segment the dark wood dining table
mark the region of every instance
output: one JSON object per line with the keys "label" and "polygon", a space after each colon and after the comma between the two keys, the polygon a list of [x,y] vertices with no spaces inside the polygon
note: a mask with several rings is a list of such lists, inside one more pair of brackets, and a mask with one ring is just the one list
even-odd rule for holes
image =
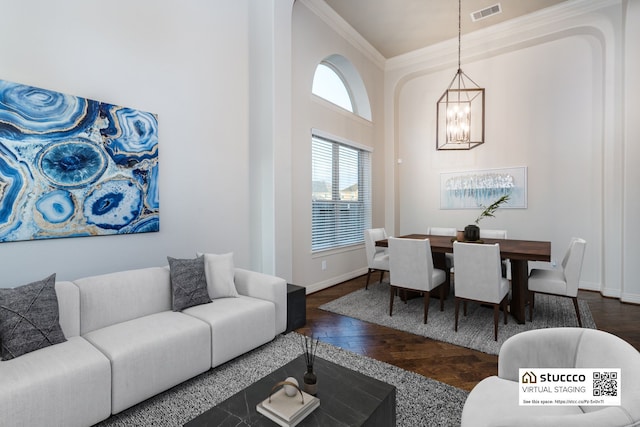
{"label": "dark wood dining table", "polygon": [[[512,294],[510,302],[510,312],[518,323],[525,323],[525,309],[530,300],[530,293],[528,289],[528,277],[529,273],[528,266],[528,261],[542,261],[547,262],[551,261],[551,242],[541,241],[485,238],[479,243],[491,244],[498,243],[500,247],[501,258],[510,260],[511,268],[511,284]],[[410,234],[397,237],[404,238],[429,239],[435,267],[446,270],[446,266],[444,254],[453,252],[453,243],[454,239],[450,236],[439,236],[423,234]],[[386,239],[375,242],[377,246],[389,246]]]}

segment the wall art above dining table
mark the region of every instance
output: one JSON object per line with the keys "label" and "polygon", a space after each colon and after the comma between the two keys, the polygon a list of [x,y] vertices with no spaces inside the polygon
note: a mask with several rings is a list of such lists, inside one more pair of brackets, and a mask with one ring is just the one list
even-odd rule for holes
{"label": "wall art above dining table", "polygon": [[0,80],[0,242],[151,232],[159,231],[158,149],[158,120],[155,114],[17,83]]}
{"label": "wall art above dining table", "polygon": [[500,208],[527,208],[527,167],[506,168],[440,173],[440,203],[441,209],[476,209],[488,206],[504,195],[509,195],[509,200]]}

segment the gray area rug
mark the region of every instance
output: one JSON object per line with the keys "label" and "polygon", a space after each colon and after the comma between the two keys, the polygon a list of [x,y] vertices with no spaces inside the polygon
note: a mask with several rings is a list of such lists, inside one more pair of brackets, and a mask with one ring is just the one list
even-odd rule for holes
{"label": "gray area rug", "polygon": [[[287,335],[280,335],[273,341],[255,350],[207,372],[100,423],[99,427],[116,426],[180,426],[271,372],[302,354],[301,336],[293,331]],[[462,408],[468,394],[466,391],[454,387],[370,358],[321,342],[318,347],[317,356],[357,371],[393,385],[397,388],[396,399],[397,425],[409,427],[424,426],[459,426]]]}
{"label": "gray area rug", "polygon": [[[411,299],[406,304],[397,296],[394,301],[393,316],[389,317],[389,284],[384,282],[368,286],[368,290],[360,289],[319,307],[320,309],[362,320],[487,353],[497,355],[502,344],[506,339],[518,333],[528,330],[555,327],[578,327],[577,319],[572,299],[541,294],[536,294],[533,322],[529,322],[528,307],[525,324],[518,324],[512,316],[508,316],[508,324],[504,325],[502,311],[500,315],[497,343],[493,338],[493,308],[469,302],[467,316],[463,317],[463,305],[460,304],[458,331],[454,332],[455,314],[454,297],[450,294],[445,301],[444,311],[440,312],[440,299],[431,297],[430,301],[427,325],[423,323],[423,297]],[[583,327],[596,329],[596,325],[586,302],[578,300]]]}

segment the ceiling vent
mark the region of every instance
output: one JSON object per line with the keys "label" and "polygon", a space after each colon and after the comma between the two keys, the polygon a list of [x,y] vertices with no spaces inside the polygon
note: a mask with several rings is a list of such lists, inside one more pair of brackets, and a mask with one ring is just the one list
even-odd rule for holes
{"label": "ceiling vent", "polygon": [[492,6],[476,11],[470,14],[473,22],[478,21],[502,12],[500,3],[499,3]]}

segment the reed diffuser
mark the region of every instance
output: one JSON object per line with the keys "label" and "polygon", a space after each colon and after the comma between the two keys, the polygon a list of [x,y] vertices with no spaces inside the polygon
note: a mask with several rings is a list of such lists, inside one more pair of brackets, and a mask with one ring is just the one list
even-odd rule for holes
{"label": "reed diffuser", "polygon": [[319,339],[315,339],[315,344],[313,337],[302,336],[302,343],[306,365],[306,371],[303,378],[303,390],[312,395],[316,395],[317,391],[317,377],[313,370],[316,352],[318,347]]}

